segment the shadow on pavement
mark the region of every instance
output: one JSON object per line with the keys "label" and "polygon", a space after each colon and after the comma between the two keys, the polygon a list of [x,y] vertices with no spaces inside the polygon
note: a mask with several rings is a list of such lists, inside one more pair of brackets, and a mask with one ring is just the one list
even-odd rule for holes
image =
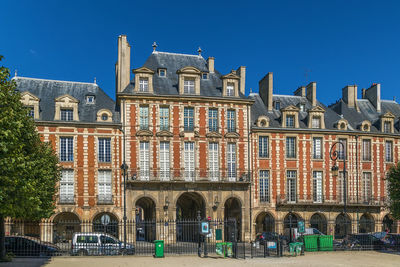
{"label": "shadow on pavement", "polygon": [[48,263],[49,263],[51,258],[13,258],[12,262],[0,262],[0,267],[39,267],[43,266]]}

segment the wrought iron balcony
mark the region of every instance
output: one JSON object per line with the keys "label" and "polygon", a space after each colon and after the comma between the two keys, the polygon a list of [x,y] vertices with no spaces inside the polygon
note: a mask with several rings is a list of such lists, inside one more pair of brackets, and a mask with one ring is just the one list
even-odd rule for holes
{"label": "wrought iron balcony", "polygon": [[97,204],[104,204],[102,205],[107,204],[113,204],[113,195],[105,194],[99,194],[101,195],[97,195]]}
{"label": "wrought iron balcony", "polygon": [[74,195],[59,195],[59,200],[58,204],[74,204],[75,202]]}
{"label": "wrought iron balcony", "polygon": [[[278,195],[276,201],[277,205],[292,205],[313,204],[336,205],[344,205],[344,200],[343,195],[334,195],[328,198],[323,195],[314,194],[308,195],[310,194],[304,195],[300,194],[294,195],[282,194]],[[384,206],[387,202],[387,197],[371,197],[373,196],[364,197],[351,195],[347,197],[347,205],[352,206],[362,205],[363,206]]]}
{"label": "wrought iron balcony", "polygon": [[172,170],[164,171],[159,169],[155,170],[141,170],[136,169],[131,170],[127,181],[130,182],[148,181],[151,182],[222,182],[226,183],[235,182],[250,182],[249,178],[247,174],[247,170],[237,170],[233,172],[223,171],[215,171],[203,170],[189,171],[177,169],[178,170]]}

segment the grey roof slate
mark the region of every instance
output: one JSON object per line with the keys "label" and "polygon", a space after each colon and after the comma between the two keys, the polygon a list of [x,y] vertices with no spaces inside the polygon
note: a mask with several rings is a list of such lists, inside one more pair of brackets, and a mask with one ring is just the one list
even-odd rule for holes
{"label": "grey roof slate", "polygon": [[354,108],[349,108],[347,104],[341,99],[329,107],[338,114],[342,114],[343,116],[354,129],[357,130],[363,121],[366,120],[370,121],[372,125],[370,131],[373,132],[381,132],[380,125],[380,117],[386,113],[391,112],[395,117],[395,126],[394,133],[399,133],[398,128],[399,130],[400,105],[394,101],[388,100],[381,100],[381,112],[377,112],[376,109],[368,99],[357,99],[357,106],[359,107],[359,111]]}
{"label": "grey roof slate", "polygon": [[[22,93],[27,91],[40,99],[39,106],[40,111],[39,116],[39,121],[54,121],[55,107],[55,100],[56,98],[67,94],[79,100],[78,108],[79,120],[81,122],[88,122],[92,123],[97,122],[97,112],[101,109],[109,109],[113,114],[113,123],[120,123],[120,116],[118,111],[117,113],[115,103],[97,84],[77,82],[51,80],[22,77],[14,77],[13,79],[17,85],[17,90]],[[86,95],[91,95],[95,96],[95,104],[86,104]],[[102,122],[100,123],[107,124],[106,122]]]}
{"label": "grey roof slate", "polygon": [[[172,53],[154,51],[147,59],[143,66],[152,70],[155,72],[153,79],[153,90],[155,95],[179,95],[178,78],[177,70],[182,69],[180,68],[191,66],[196,68],[205,73],[208,73],[208,79],[200,79],[200,96],[217,97],[222,97],[222,85],[221,74],[217,71],[209,74],[207,62],[202,56]],[[133,94],[134,84],[133,80],[123,92]],[[166,69],[166,77],[158,77],[158,71],[161,68]],[[242,98],[247,99],[247,97],[239,92],[239,97]]]}
{"label": "grey roof slate", "polygon": [[[276,128],[281,128],[281,111],[273,109],[272,111],[268,111],[266,107],[259,94],[252,94],[251,98],[253,98],[255,102],[251,109],[252,125],[255,126],[257,121],[258,117],[262,115],[267,116],[270,120],[269,127]],[[299,111],[299,128],[308,128],[308,110],[312,108],[311,102],[305,97],[300,96],[282,95],[273,95],[273,101],[280,101],[280,109],[285,108],[291,105],[299,107],[299,103],[305,104],[305,111]],[[325,129],[335,129],[335,124],[341,117],[332,110],[321,103],[322,102],[317,101],[317,105],[325,109],[324,117],[325,121]]]}

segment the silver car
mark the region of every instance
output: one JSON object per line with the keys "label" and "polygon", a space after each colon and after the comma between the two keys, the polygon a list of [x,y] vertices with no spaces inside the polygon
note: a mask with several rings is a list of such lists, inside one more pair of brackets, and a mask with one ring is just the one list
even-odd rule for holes
{"label": "silver car", "polygon": [[72,240],[71,254],[74,255],[86,256],[87,255],[133,255],[135,251],[133,244],[126,244],[126,247],[122,241],[121,243],[118,239],[108,234],[104,233],[93,232],[95,233],[74,233]]}

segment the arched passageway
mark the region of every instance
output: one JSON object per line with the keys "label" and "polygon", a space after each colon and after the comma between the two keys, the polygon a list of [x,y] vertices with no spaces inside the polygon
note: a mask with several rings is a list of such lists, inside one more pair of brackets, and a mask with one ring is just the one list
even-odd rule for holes
{"label": "arched passageway", "polygon": [[394,221],[390,215],[386,215],[383,219],[382,224],[382,231],[386,231],[390,233],[397,233],[397,230]]}
{"label": "arched passageway", "polygon": [[241,203],[237,198],[233,197],[227,199],[224,205],[225,232],[225,240],[233,241],[236,240],[240,241],[241,240],[242,232],[242,210]]}
{"label": "arched passageway", "polygon": [[53,222],[53,242],[56,243],[71,243],[73,234],[76,232],[80,232],[81,230],[81,223],[79,218],[76,214],[69,212],[62,212],[54,217]]}
{"label": "arched passageway", "polygon": [[[113,236],[118,239],[119,237],[119,223],[117,218],[114,214],[105,212],[97,215],[96,216],[93,221],[93,231],[96,232],[102,232],[107,233]],[[102,222],[102,215],[109,216],[109,223],[105,225]]]}
{"label": "arched passageway", "polygon": [[364,214],[360,217],[359,224],[359,233],[370,233],[375,231],[375,223],[373,217],[369,214]]}
{"label": "arched passageway", "polygon": [[314,228],[318,230],[324,234],[327,234],[327,221],[325,217],[319,213],[316,213],[312,215],[310,219],[310,224],[311,228]]}
{"label": "arched passageway", "polygon": [[255,231],[256,229],[256,234],[266,232],[275,232],[275,220],[273,216],[269,213],[267,212],[263,212],[259,214],[256,219],[256,226]]}
{"label": "arched passageway", "polygon": [[336,217],[335,224],[335,239],[341,239],[352,233],[352,226],[350,218],[342,213]]}
{"label": "arched passageway", "polygon": [[136,201],[135,205],[136,209],[135,211],[136,233],[136,241],[151,241],[155,240],[156,234],[156,207],[154,202],[151,198],[147,197],[142,197]]}
{"label": "arched passageway", "polygon": [[290,241],[292,241],[295,236],[294,233],[293,229],[298,227],[298,222],[303,220],[300,216],[294,213],[290,212],[284,217],[284,235],[289,237]]}
{"label": "arched passageway", "polygon": [[201,219],[205,219],[205,202],[203,198],[200,194],[193,192],[186,192],[181,195],[178,199],[176,205],[176,237],[177,241],[184,242],[198,242],[199,237],[198,232],[198,216],[199,214]]}

